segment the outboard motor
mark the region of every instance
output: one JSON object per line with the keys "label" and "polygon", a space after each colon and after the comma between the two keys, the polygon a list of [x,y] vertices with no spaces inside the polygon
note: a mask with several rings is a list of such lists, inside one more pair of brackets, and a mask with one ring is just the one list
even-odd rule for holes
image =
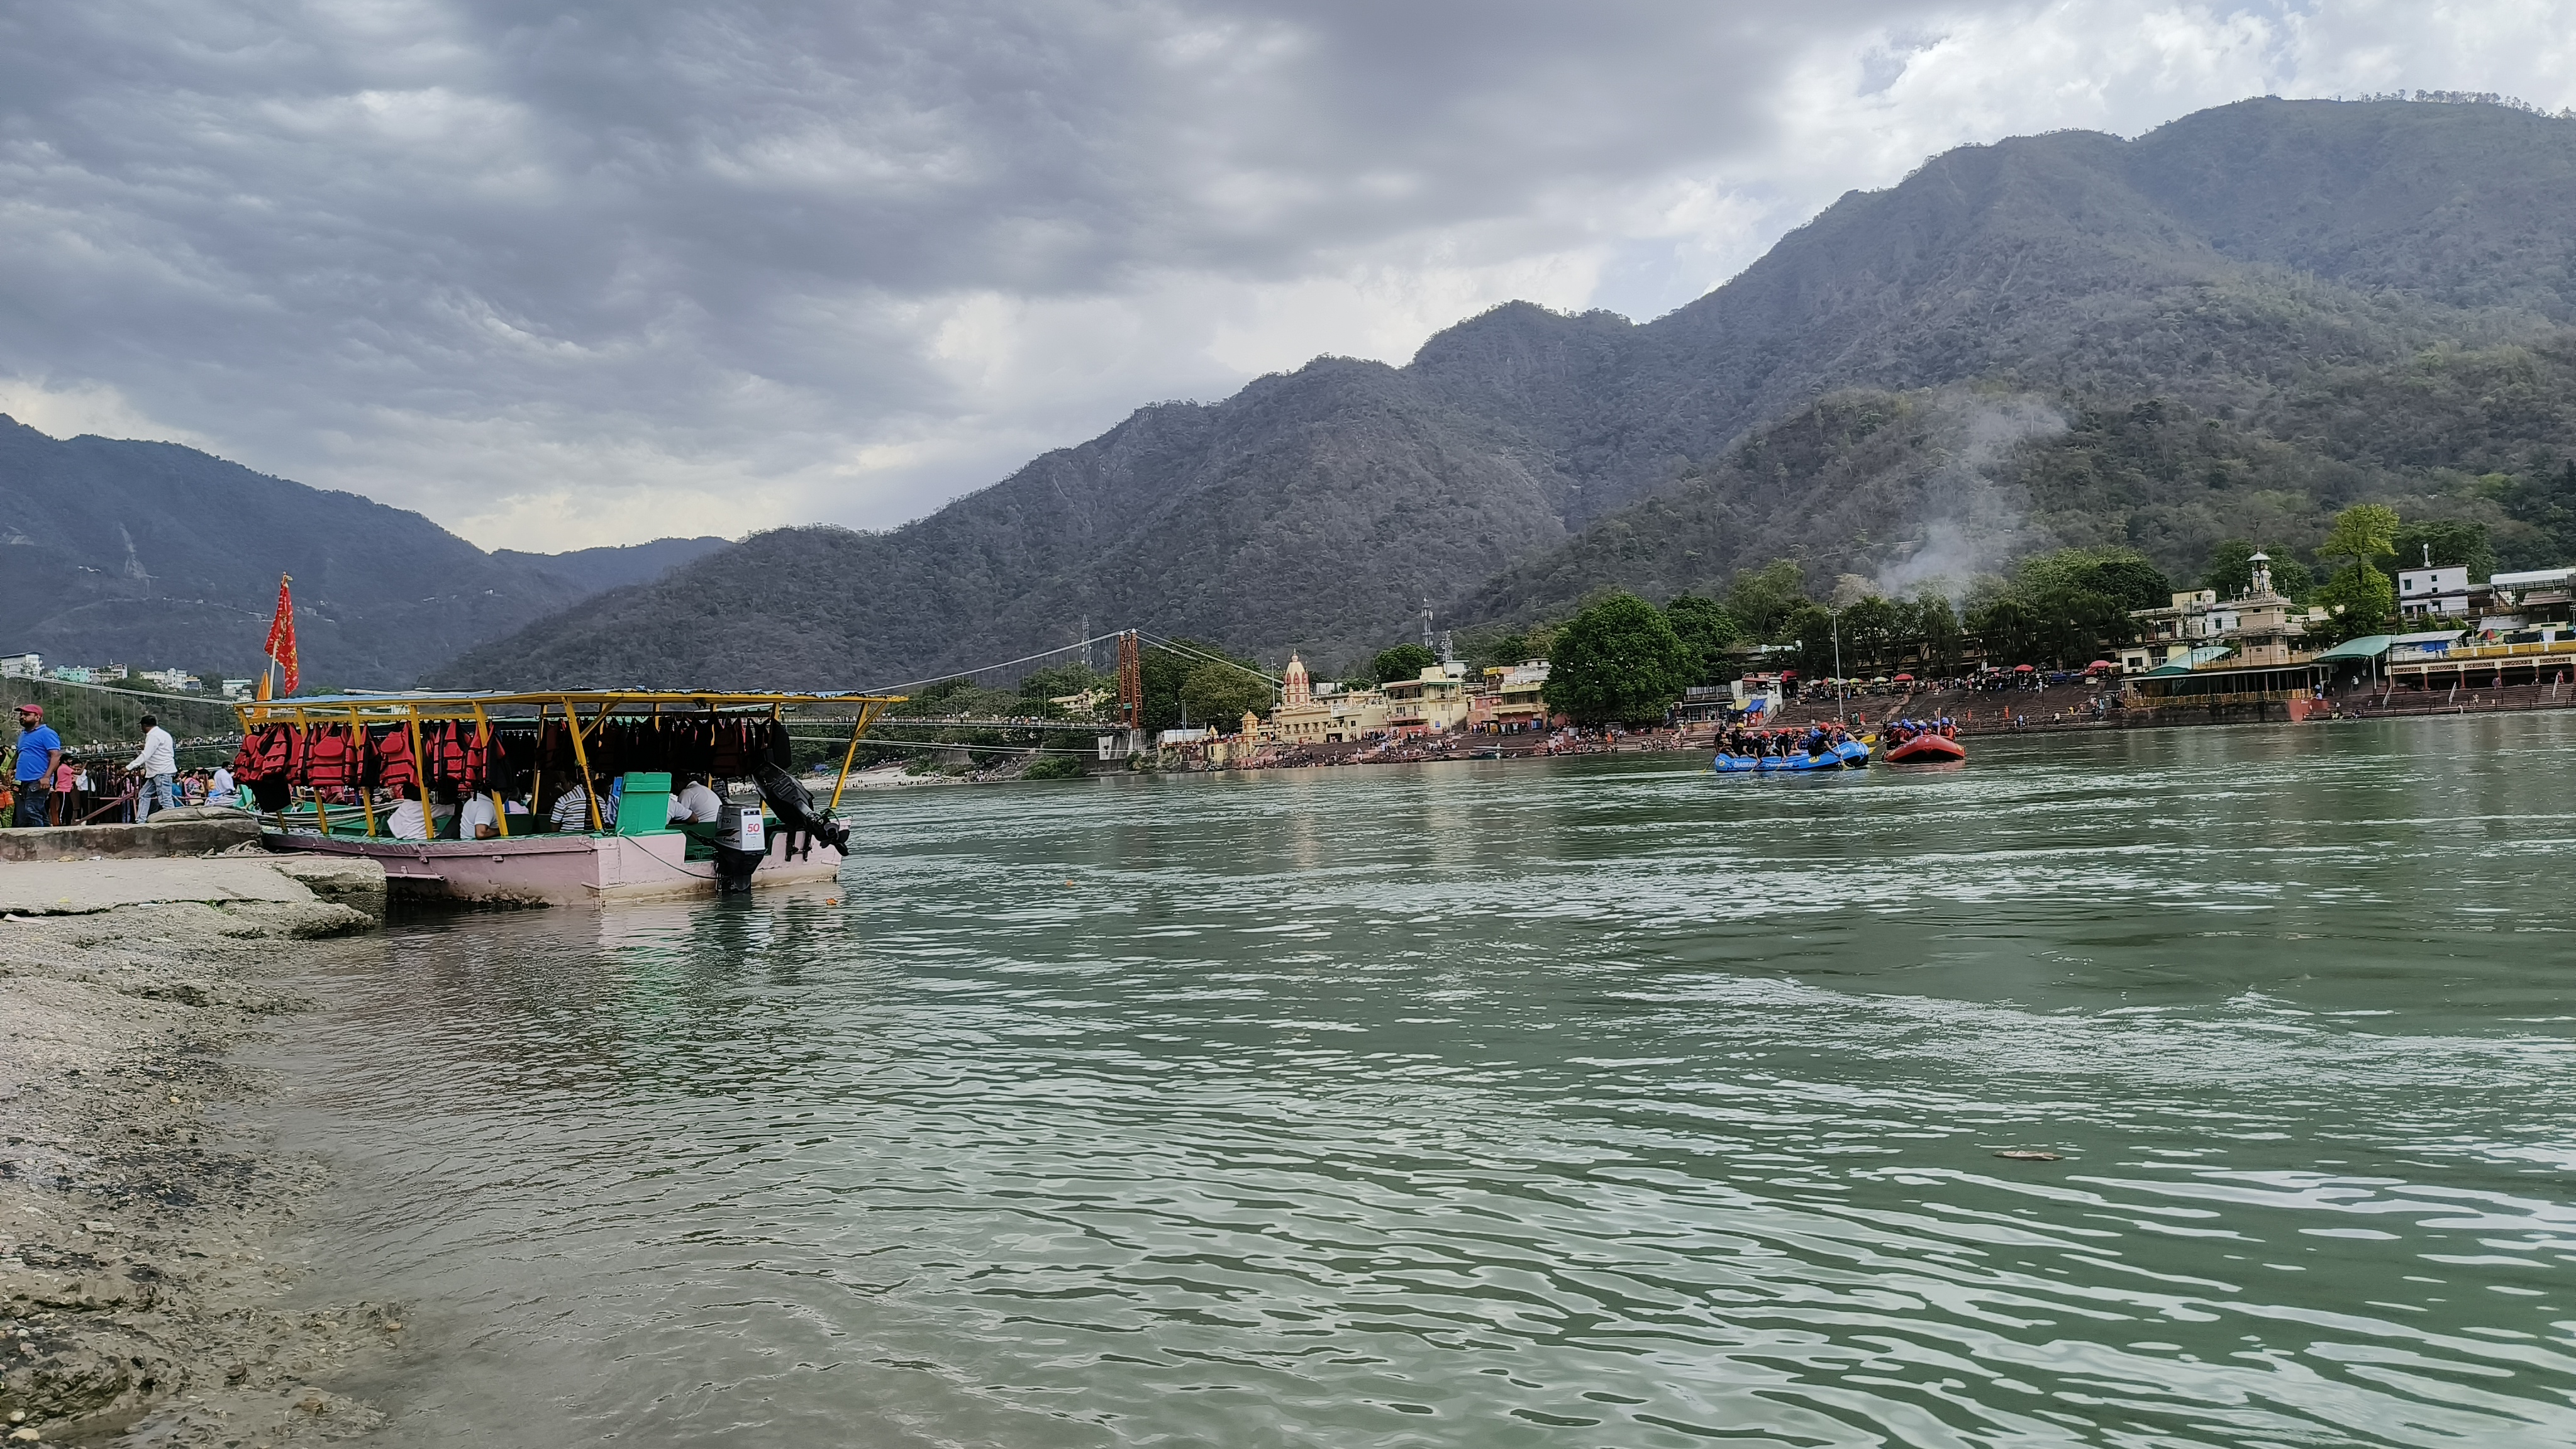
{"label": "outboard motor", "polygon": [[721,811],[715,845],[715,874],[720,894],[742,893],[751,890],[751,878],[768,853],[762,812],[759,806],[726,805]]}
{"label": "outboard motor", "polygon": [[844,857],[848,855],[849,827],[828,817],[801,783],[776,765],[764,761],[755,764],[753,778],[764,799],[777,815],[784,830],[807,834],[828,844]]}

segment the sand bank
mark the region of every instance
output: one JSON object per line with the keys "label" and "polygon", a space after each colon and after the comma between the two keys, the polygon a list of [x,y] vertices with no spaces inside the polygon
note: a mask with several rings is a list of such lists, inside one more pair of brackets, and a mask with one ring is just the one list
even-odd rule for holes
{"label": "sand bank", "polygon": [[366,1406],[315,1388],[310,1381],[399,1340],[399,1313],[371,1303],[290,1313],[278,1305],[292,1275],[263,1251],[319,1184],[318,1167],[290,1155],[243,1150],[205,1125],[207,1107],[250,1095],[256,1087],[225,1063],[228,1044],[303,1004],[272,985],[322,952],[375,947],[346,937],[372,931],[383,916],[383,881],[373,863],[287,859],[252,854],[195,859],[38,862],[0,865],[0,1286],[0,1445],[106,1439],[153,1445],[283,1444],[359,1434],[380,1421]]}

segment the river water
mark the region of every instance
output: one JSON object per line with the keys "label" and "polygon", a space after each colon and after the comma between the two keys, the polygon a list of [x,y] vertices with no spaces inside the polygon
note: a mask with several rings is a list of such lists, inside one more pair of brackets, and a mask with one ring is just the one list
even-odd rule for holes
{"label": "river water", "polygon": [[2576,722],[2560,716],[1981,740],[1963,770],[1743,779],[1644,757],[930,789],[867,797],[842,888],[707,906],[440,916],[398,925],[371,959],[304,983],[325,1004],[263,1050],[290,1082],[277,1134],[340,1169],[308,1292],[408,1304],[403,1354],[353,1385],[393,1413],[387,1444],[922,1445],[2565,1445],[2576,1442],[2576,1033],[2566,880],[2576,867]]}

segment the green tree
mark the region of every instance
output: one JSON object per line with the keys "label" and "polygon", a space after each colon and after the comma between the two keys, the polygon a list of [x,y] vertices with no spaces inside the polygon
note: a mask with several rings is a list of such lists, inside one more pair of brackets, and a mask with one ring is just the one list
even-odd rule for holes
{"label": "green tree", "polygon": [[1544,697],[1550,708],[1586,724],[1658,722],[1690,681],[1698,660],[1661,611],[1630,594],[1611,595],[1585,608],[1558,633]]}
{"label": "green tree", "polygon": [[1797,667],[1802,679],[1811,682],[1833,676],[1836,649],[1834,613],[1823,604],[1808,602],[1780,626],[1790,642],[1798,644],[1799,660]]}
{"label": "green tree", "polygon": [[1240,665],[1209,662],[1196,665],[1183,680],[1181,698],[1193,723],[1230,731],[1237,727],[1243,714],[1267,715],[1274,701],[1274,689],[1269,679]]}
{"label": "green tree", "polygon": [[2124,610],[2167,606],[2173,591],[2170,581],[2145,555],[2132,548],[2114,547],[2058,550],[2026,559],[2016,571],[2019,584],[2031,596],[2080,593],[2097,595],[2117,603]]}
{"label": "green tree", "polygon": [[[1234,658],[1216,644],[1182,638],[1175,641],[1186,653],[1152,646],[1144,650],[1139,658],[1144,698],[1144,728],[1157,732],[1187,723],[1193,726],[1235,727],[1241,712],[1238,708],[1217,719],[1189,697],[1187,687],[1194,674],[1208,663],[1208,655],[1220,660],[1232,660],[1236,672],[1251,672],[1251,661]],[[1236,696],[1212,695],[1210,702],[1224,705]],[[1264,688],[1265,709],[1268,696],[1266,682]]]}
{"label": "green tree", "polygon": [[2041,643],[2037,617],[2029,604],[2016,594],[2007,593],[1971,613],[1967,626],[1980,637],[1986,663],[2007,668],[2020,664],[2040,662]]}
{"label": "green tree", "polygon": [[1440,663],[1439,656],[1430,649],[1417,643],[1407,643],[1394,646],[1377,654],[1372,661],[1372,669],[1376,682],[1382,684],[1419,678],[1421,670]]}
{"label": "green tree", "polygon": [[2355,562],[2374,567],[2393,556],[2396,536],[2401,526],[2400,517],[2394,509],[2385,505],[2364,503],[2350,506],[2337,514],[2325,540],[2317,550],[2321,556],[2349,558]]}
{"label": "green tree", "polygon": [[2318,553],[2352,560],[2314,593],[2313,602],[2327,609],[2329,618],[2319,637],[2338,641],[2380,632],[2392,625],[2396,611],[2395,586],[2377,564],[2392,557],[2401,520],[2394,509],[2378,504],[2356,504],[2339,513]]}
{"label": "green tree", "polygon": [[1840,612],[1841,645],[1846,666],[1852,673],[1864,675],[1889,670],[1910,631],[1906,609],[1882,597],[1868,594]]}
{"label": "green tree", "polygon": [[2311,624],[2306,642],[2311,645],[2332,643],[2384,632],[2393,626],[2396,613],[2396,593],[2390,578],[2358,560],[2344,567],[2314,592],[2313,603],[2326,609],[2329,617],[2322,626]]}
{"label": "green tree", "polygon": [[1742,626],[1725,605],[1706,597],[1684,594],[1671,598],[1664,607],[1664,616],[1695,657],[1691,683],[1712,684],[1724,674],[1730,654],[1743,638]]}
{"label": "green tree", "polygon": [[1927,593],[1917,597],[1913,605],[1915,632],[1923,668],[1934,674],[1947,674],[1959,668],[1962,651],[1962,631],[1958,616],[1949,599],[1937,593]]}
{"label": "green tree", "polygon": [[2485,580],[2496,568],[2496,556],[2486,525],[2472,522],[2441,520],[2427,520],[2406,524],[2393,537],[2393,567],[2402,570],[2429,566],[2447,567],[2466,566],[2472,579]]}
{"label": "green tree", "polygon": [[1778,643],[1794,635],[1789,623],[1807,603],[1802,569],[1795,560],[1778,559],[1758,570],[1739,571],[1731,581],[1725,605],[1752,640]]}
{"label": "green tree", "polygon": [[1066,713],[1050,701],[1058,698],[1086,695],[1104,689],[1114,690],[1114,678],[1077,662],[1033,671],[1021,680],[1015,713],[1054,716]]}
{"label": "green tree", "polygon": [[2550,566],[2576,558],[2576,458],[2555,469],[2541,465],[2524,475],[2492,474],[2481,478],[2481,488],[2500,504],[2509,518],[2530,528],[2534,541],[2520,547],[2524,556],[2514,560],[2520,566]]}

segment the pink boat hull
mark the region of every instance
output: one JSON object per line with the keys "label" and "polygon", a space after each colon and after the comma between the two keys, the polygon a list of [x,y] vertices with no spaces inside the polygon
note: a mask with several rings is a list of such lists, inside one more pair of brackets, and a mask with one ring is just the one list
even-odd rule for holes
{"label": "pink boat hull", "polygon": [[[362,857],[378,860],[386,871],[389,894],[397,898],[528,905],[559,905],[717,893],[713,861],[685,861],[686,836],[678,833],[626,836],[550,834],[475,842],[366,839],[271,831],[263,838],[269,849]],[[842,858],[828,847],[781,833],[770,836],[769,852],[750,877],[754,887],[835,879]]]}

